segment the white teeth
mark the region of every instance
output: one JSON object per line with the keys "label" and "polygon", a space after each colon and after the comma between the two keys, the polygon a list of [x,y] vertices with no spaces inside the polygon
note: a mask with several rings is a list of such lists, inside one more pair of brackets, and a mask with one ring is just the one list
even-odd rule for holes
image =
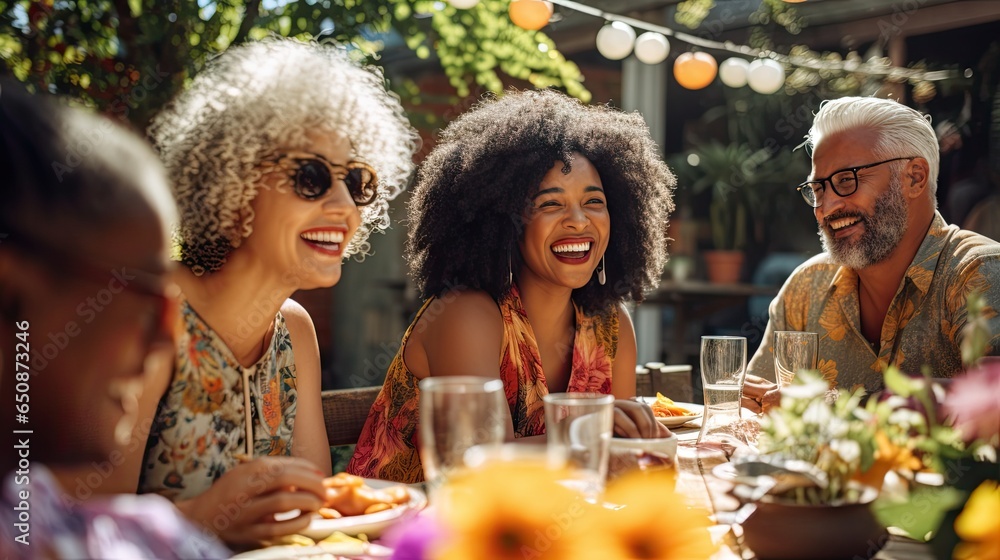
{"label": "white teeth", "polygon": [[342,243],[344,239],[344,233],[339,231],[333,231],[317,232],[308,232],[301,234],[302,238],[310,241],[324,243]]}
{"label": "white teeth", "polygon": [[844,218],[836,220],[830,222],[830,228],[834,230],[838,230],[843,228],[854,224],[860,221],[860,219],[855,217],[849,218]]}
{"label": "white teeth", "polygon": [[581,242],[583,243],[561,244],[563,245],[554,246],[552,249],[553,251],[558,253],[565,252],[582,252],[589,251],[591,246],[591,242]]}

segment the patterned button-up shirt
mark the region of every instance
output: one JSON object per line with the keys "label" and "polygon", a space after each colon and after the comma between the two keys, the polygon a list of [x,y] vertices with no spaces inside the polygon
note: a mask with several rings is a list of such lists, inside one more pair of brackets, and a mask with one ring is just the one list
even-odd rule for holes
{"label": "patterned button-up shirt", "polygon": [[949,224],[937,212],[925,237],[899,286],[883,321],[879,347],[870,346],[861,331],[857,272],[833,263],[826,252],[814,257],[795,270],[770,306],[769,321],[761,346],[750,362],[747,372],[774,381],[773,332],[783,330],[815,332],[819,334],[818,370],[832,385],[850,389],[860,386],[871,392],[883,389],[883,371],[891,364],[908,373],[919,373],[924,365],[930,366],[935,377],[950,377],[962,370],[960,346],[965,335],[967,297],[974,291],[984,295],[986,306],[984,313],[991,335],[987,354],[1000,356],[1000,243]]}

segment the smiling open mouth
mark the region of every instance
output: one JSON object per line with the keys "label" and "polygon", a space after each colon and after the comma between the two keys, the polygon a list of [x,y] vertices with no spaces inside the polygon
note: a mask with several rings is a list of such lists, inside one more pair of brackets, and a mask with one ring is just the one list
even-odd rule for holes
{"label": "smiling open mouth", "polygon": [[856,224],[861,222],[862,218],[858,216],[851,216],[849,217],[843,217],[828,221],[828,227],[835,232]]}
{"label": "smiling open mouth", "polygon": [[580,241],[582,242],[560,243],[552,246],[551,250],[560,261],[574,263],[585,262],[589,257],[592,245],[592,241]]}
{"label": "smiling open mouth", "polygon": [[345,233],[341,231],[311,231],[300,234],[300,237],[310,246],[321,253],[338,256],[342,253],[342,249]]}

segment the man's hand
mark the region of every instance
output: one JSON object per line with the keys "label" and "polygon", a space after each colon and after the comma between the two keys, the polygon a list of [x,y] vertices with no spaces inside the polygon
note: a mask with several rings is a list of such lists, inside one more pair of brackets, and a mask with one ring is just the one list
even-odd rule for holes
{"label": "man's hand", "polygon": [[747,375],[743,387],[742,406],[750,410],[755,413],[765,413],[772,407],[780,404],[780,392],[777,385],[760,377],[752,375]]}

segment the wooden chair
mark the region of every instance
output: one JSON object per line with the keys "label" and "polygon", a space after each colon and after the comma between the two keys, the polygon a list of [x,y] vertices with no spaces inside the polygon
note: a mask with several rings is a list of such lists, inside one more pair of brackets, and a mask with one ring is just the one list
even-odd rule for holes
{"label": "wooden chair", "polygon": [[322,391],[322,405],[329,445],[334,446],[356,444],[358,440],[370,409],[382,386]]}

